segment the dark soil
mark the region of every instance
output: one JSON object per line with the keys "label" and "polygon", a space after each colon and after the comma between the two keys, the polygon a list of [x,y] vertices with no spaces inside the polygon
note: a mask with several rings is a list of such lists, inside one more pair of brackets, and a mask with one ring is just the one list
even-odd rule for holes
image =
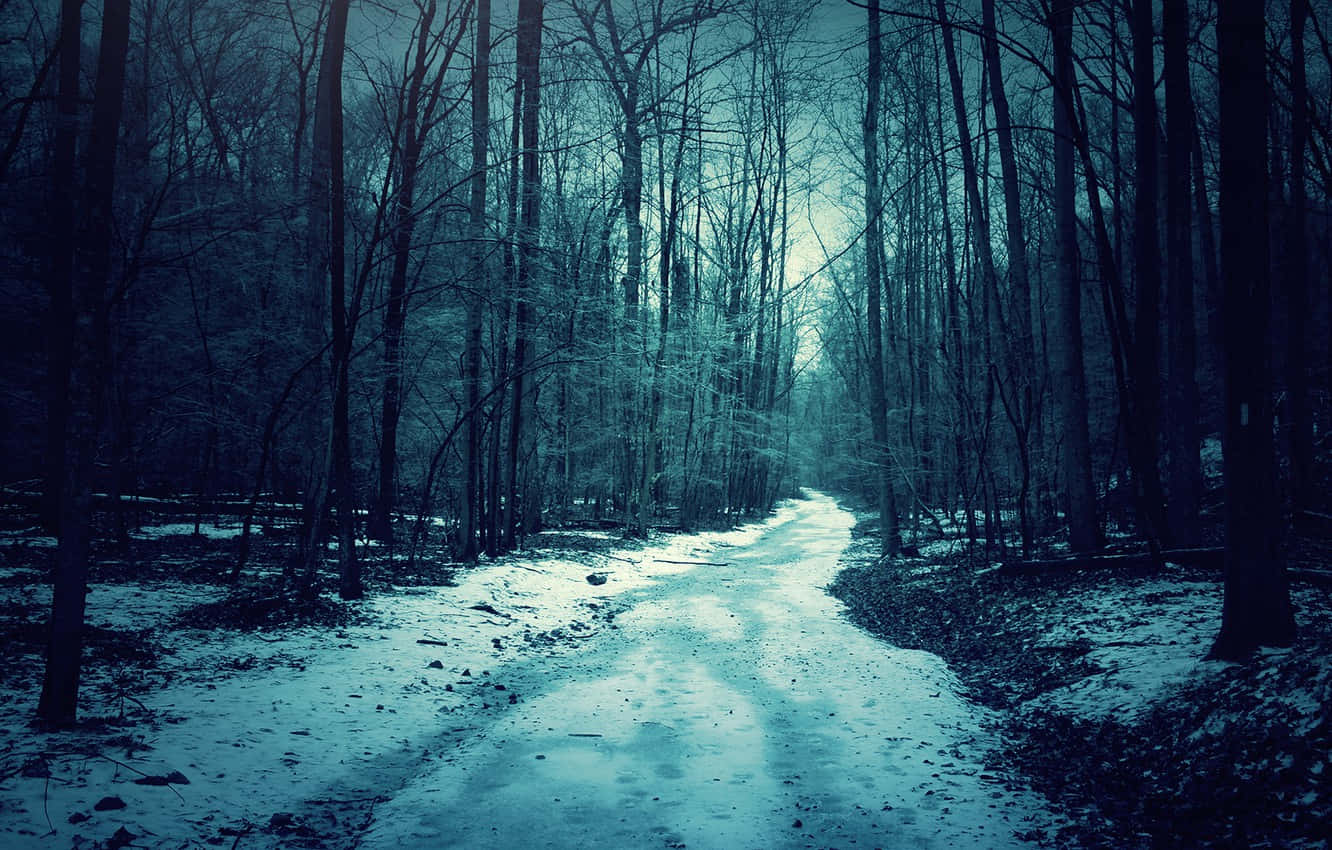
{"label": "dark soil", "polygon": [[[1058,834],[1034,833],[1026,837],[1044,846],[1067,848],[1327,848],[1326,826],[1332,819],[1332,627],[1332,602],[1326,590],[1296,587],[1301,635],[1293,650],[1259,656],[1245,665],[1227,665],[1171,691],[1133,719],[1092,720],[1025,705],[1034,697],[1098,671],[1085,656],[1094,646],[1086,637],[1051,646],[1040,639],[1056,628],[1078,635],[1079,599],[1141,583],[1148,573],[1100,569],[1026,577],[1004,576],[975,562],[960,551],[947,558],[876,564],[877,537],[864,537],[847,549],[846,567],[829,590],[847,604],[851,619],[897,646],[935,652],[949,663],[976,701],[1001,711],[1003,747],[992,755],[992,768],[1022,777],[1070,821]],[[1217,573],[1170,568],[1149,576],[1220,583]]]}

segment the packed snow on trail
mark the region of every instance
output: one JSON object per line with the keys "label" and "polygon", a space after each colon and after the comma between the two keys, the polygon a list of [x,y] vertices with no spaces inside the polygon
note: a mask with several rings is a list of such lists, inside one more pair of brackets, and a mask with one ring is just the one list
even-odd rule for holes
{"label": "packed snow on trail", "polygon": [[[292,839],[366,848],[501,847],[1008,847],[1053,821],[1039,799],[982,766],[993,743],[986,713],[961,697],[955,680],[937,656],[891,647],[852,627],[826,592],[854,520],[830,498],[816,495],[783,505],[769,520],[729,532],[664,537],[645,548],[566,557],[506,558],[460,574],[458,587],[390,588],[362,604],[373,624],[339,629],[290,629],[257,633],[181,628],[156,633],[168,652],[153,665],[154,689],[131,698],[146,718],[121,729],[40,735],[29,728],[40,682],[35,679],[0,690],[0,844],[8,847],[139,846],[272,847]],[[92,586],[87,622],[111,629],[148,628],[225,591],[221,588],[157,582]],[[49,605],[49,588],[11,574],[0,590],[6,605]],[[86,689],[101,716],[113,713],[117,671],[90,667]]]}

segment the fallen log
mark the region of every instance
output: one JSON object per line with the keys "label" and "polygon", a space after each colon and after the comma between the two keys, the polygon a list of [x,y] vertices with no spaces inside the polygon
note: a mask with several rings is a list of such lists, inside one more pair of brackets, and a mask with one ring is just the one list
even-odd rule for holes
{"label": "fallen log", "polygon": [[[1159,563],[1150,552],[1129,552],[1125,553],[1081,554],[1057,558],[1007,562],[998,569],[1001,575],[1033,575],[1074,570],[1111,568],[1126,569],[1156,569]],[[1160,562],[1181,564],[1187,566],[1220,569],[1224,561],[1224,549],[1219,547],[1171,549],[1162,550],[1159,556]]]}

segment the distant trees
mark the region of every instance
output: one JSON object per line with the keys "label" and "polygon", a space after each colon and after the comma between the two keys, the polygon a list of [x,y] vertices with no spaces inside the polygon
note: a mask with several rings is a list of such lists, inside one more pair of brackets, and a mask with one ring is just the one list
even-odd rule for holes
{"label": "distant trees", "polygon": [[[927,15],[902,5],[882,12],[905,26],[933,29],[940,48],[922,72],[912,59],[915,41],[895,35],[871,48],[895,76],[886,98],[875,97],[875,69],[849,85],[878,107],[876,148],[886,151],[878,188],[887,200],[883,234],[870,237],[903,272],[882,288],[880,339],[857,338],[843,322],[856,319],[872,334],[872,302],[861,320],[852,295],[861,284],[877,299],[872,247],[860,271],[830,252],[828,273],[837,283],[826,303],[823,371],[854,401],[874,394],[873,349],[881,343],[888,365],[885,396],[861,420],[863,446],[888,445],[892,462],[856,455],[872,469],[892,468],[892,482],[914,494],[938,485],[937,470],[951,470],[930,504],[962,506],[970,537],[1003,546],[1005,525],[1015,519],[1027,552],[1037,531],[1063,524],[1074,552],[1099,547],[1107,526],[1129,527],[1151,545],[1196,546],[1215,538],[1219,492],[1204,485],[1200,455],[1204,436],[1222,432],[1222,353],[1240,350],[1217,324],[1223,261],[1213,229],[1218,174],[1213,22],[1199,4],[1101,3],[1050,6],[1037,17],[1049,27],[1003,26],[1032,16],[1028,5],[979,0],[974,4],[936,4]],[[1249,111],[1266,116],[1267,135],[1248,153],[1285,172],[1266,196],[1280,203],[1283,256],[1253,265],[1245,274],[1281,272],[1282,287],[1252,299],[1246,309],[1271,308],[1283,344],[1255,343],[1244,357],[1275,357],[1277,382],[1265,397],[1282,399],[1275,488],[1266,492],[1267,505],[1307,505],[1309,424],[1327,413],[1310,387],[1308,322],[1327,328],[1327,300],[1304,289],[1312,230],[1327,231],[1308,217],[1328,196],[1306,167],[1323,155],[1310,147],[1310,128],[1329,114],[1307,90],[1304,20],[1322,9],[1301,1],[1276,26],[1265,62],[1266,79],[1278,96]],[[1248,522],[1280,537],[1288,521],[1277,511]],[[935,184],[932,203],[922,203],[919,163],[927,163]],[[914,365],[919,351],[934,352],[935,372]],[[868,475],[862,491],[874,502],[881,486]],[[880,436],[875,408],[887,412],[888,434]],[[930,513],[908,506],[908,528]],[[1025,305],[1033,308],[1030,337],[1022,326]],[[904,382],[890,365],[897,362],[916,379]]]}

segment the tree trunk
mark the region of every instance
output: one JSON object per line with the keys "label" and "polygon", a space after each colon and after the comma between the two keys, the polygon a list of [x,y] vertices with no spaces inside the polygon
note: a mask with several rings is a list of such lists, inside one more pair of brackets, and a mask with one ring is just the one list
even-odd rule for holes
{"label": "tree trunk", "polygon": [[1055,50],[1053,119],[1054,159],[1054,199],[1058,269],[1054,294],[1054,319],[1051,323],[1052,349],[1063,451],[1062,466],[1071,551],[1084,552],[1099,548],[1096,497],[1092,478],[1081,317],[1081,283],[1078,267],[1077,227],[1075,197],[1073,95],[1072,8],[1065,4],[1055,9],[1050,22]]}
{"label": "tree trunk", "polygon": [[895,557],[900,549],[897,511],[893,489],[891,460],[888,448],[887,409],[882,343],[881,310],[882,270],[881,266],[882,208],[878,163],[878,120],[880,108],[882,65],[880,8],[878,0],[868,0],[868,93],[863,129],[863,143],[865,158],[866,266],[868,363],[870,388],[870,412],[874,444],[872,453],[881,531],[881,554],[887,557]]}
{"label": "tree trunk", "polygon": [[[972,243],[980,269],[983,298],[990,316],[984,331],[996,339],[1010,372],[1007,381],[1000,376],[994,359],[988,364],[1010,422],[1018,449],[1022,484],[1017,498],[1022,547],[1025,556],[1030,557],[1035,542],[1030,509],[1029,484],[1031,479],[1029,442],[1029,388],[1022,385],[1021,367],[1013,368],[1017,361],[1001,307],[987,213],[988,205],[982,195],[965,106],[962,80],[951,28],[945,26],[941,33],[952,95],[953,109],[962,155],[964,187],[971,214]],[[947,11],[944,0],[936,0],[936,12],[941,21],[947,21]]]}
{"label": "tree trunk", "polygon": [[522,440],[526,386],[525,375],[529,334],[529,298],[540,238],[539,110],[541,37],[543,6],[542,0],[520,0],[518,19],[517,70],[522,97],[521,109],[520,200],[515,291],[515,328],[513,390],[508,449],[508,485],[506,489],[504,547],[511,550],[517,542],[517,527],[520,517],[520,478],[518,470]]}
{"label": "tree trunk", "polygon": [[1133,50],[1135,169],[1133,242],[1137,300],[1134,325],[1132,384],[1134,415],[1126,424],[1137,485],[1141,490],[1139,528],[1154,546],[1168,532],[1164,520],[1164,503],[1160,477],[1158,444],[1160,432],[1159,329],[1161,297],[1161,275],[1157,207],[1157,114],[1153,44],[1152,0],[1133,0],[1132,33]]}
{"label": "tree trunk", "polygon": [[1309,302],[1309,271],[1307,225],[1307,198],[1305,155],[1309,129],[1307,77],[1304,43],[1309,0],[1291,0],[1291,83],[1290,220],[1285,255],[1284,292],[1288,321],[1286,342],[1287,396],[1287,419],[1293,508],[1296,512],[1309,507],[1313,481],[1314,456],[1313,441],[1313,420],[1308,396],[1310,356],[1308,330],[1308,317],[1312,306]]}
{"label": "tree trunk", "polygon": [[341,62],[341,54],[330,50],[337,8],[344,0],[334,0],[323,34],[323,48],[320,53],[312,131],[309,181],[307,188],[306,281],[309,309],[303,317],[304,346],[315,356],[309,378],[314,413],[300,423],[301,432],[298,436],[305,477],[302,507],[302,527],[297,560],[300,572],[295,578],[302,594],[313,593],[326,529],[325,521],[330,489],[333,439],[330,413],[333,403],[328,393],[336,373],[336,358],[331,357],[333,372],[326,373],[322,352],[327,342],[325,332],[330,286],[331,251],[332,117],[333,111],[331,82],[334,75],[333,65]]}
{"label": "tree trunk", "polygon": [[472,288],[466,294],[466,343],[464,357],[464,378],[468,416],[463,448],[464,488],[460,557],[465,561],[474,561],[478,553],[478,533],[480,526],[480,478],[482,421],[479,411],[481,394],[480,390],[483,292],[487,289],[485,231],[489,113],[490,41],[491,7],[490,0],[477,0],[474,62],[471,83],[471,134],[472,150],[468,231],[471,241]]}
{"label": "tree trunk", "polygon": [[1222,626],[1211,651],[1211,657],[1237,661],[1261,646],[1287,646],[1293,642],[1296,630],[1287,582],[1279,503],[1275,497],[1272,390],[1269,368],[1270,283],[1266,157],[1266,121],[1269,97],[1265,69],[1265,17],[1263,0],[1229,0],[1220,7],[1217,27],[1220,94],[1220,198],[1225,356],[1224,466],[1226,493],[1226,528],[1225,585]]}
{"label": "tree trunk", "polygon": [[59,533],[63,485],[66,475],[66,441],[69,416],[69,387],[74,329],[73,285],[74,273],[74,253],[67,248],[75,243],[75,206],[77,139],[79,127],[79,86],[81,55],[82,0],[62,0],[58,52],[60,61],[56,122],[51,170],[50,241],[47,288],[50,300],[46,332],[47,358],[47,398],[45,474],[40,512],[43,526],[52,533]]}
{"label": "tree trunk", "polygon": [[[1021,391],[1016,393],[1019,404],[1027,402],[1021,418],[1029,429],[1035,414],[1031,407],[1039,402],[1034,398],[1036,379],[1032,316],[1032,299],[1026,252],[1026,240],[1018,171],[1012,136],[1012,119],[1003,79],[995,12],[995,0],[983,0],[984,52],[988,83],[994,109],[1004,197],[1009,279],[1011,290],[1010,329],[1015,333],[1016,362],[1013,377]],[[1031,446],[1030,450],[1039,450],[1039,446]]]}
{"label": "tree trunk", "polygon": [[347,600],[359,599],[363,595],[360,566],[355,554],[355,508],[350,450],[349,377],[352,344],[346,298],[346,209],[343,146],[342,70],[348,12],[351,0],[333,0],[324,49],[331,59],[328,65],[330,184],[329,264],[332,325],[333,408],[330,452],[332,457],[331,489],[336,499],[338,523],[339,596]]}
{"label": "tree trunk", "polygon": [[1168,411],[1169,435],[1168,471],[1169,497],[1167,509],[1171,540],[1175,546],[1195,546],[1201,542],[1200,512],[1202,483],[1199,449],[1199,396],[1196,378],[1196,316],[1194,304],[1190,162],[1194,119],[1189,76],[1188,39],[1188,2],[1179,0],[1163,5],[1164,68],[1167,121],[1167,217],[1169,369]]}
{"label": "tree trunk", "polygon": [[430,111],[422,103],[425,80],[431,49],[431,29],[437,5],[431,0],[422,6],[418,24],[415,58],[405,98],[401,103],[400,131],[402,152],[394,222],[393,259],[384,322],[384,384],[381,409],[381,436],[377,495],[369,515],[368,535],[385,543],[392,540],[391,516],[395,503],[397,436],[402,403],[402,348],[407,309],[407,281],[416,219],[414,205],[419,163]]}
{"label": "tree trunk", "polygon": [[[519,193],[521,166],[519,152],[522,139],[523,75],[516,72],[511,103],[510,128],[510,164],[506,189],[506,225],[507,239],[502,254],[505,290],[500,314],[492,325],[498,328],[499,343],[495,358],[495,387],[508,383],[510,376],[519,374],[518,368],[509,366],[509,323],[514,310],[515,288],[518,275],[516,252],[516,244],[519,239]],[[501,456],[508,457],[508,447],[511,441],[516,456],[516,437],[506,440],[501,437],[504,421],[504,393],[497,393],[491,412],[489,455],[490,473],[487,492],[488,512],[486,552],[491,555],[500,554],[507,546],[504,532],[509,522],[509,495],[516,485],[516,468],[503,465]]]}
{"label": "tree trunk", "polygon": [[[314,593],[324,532],[325,517],[330,495],[338,498],[340,588],[351,592],[355,572],[349,468],[350,464],[347,386],[349,349],[345,292],[345,200],[342,159],[342,113],[341,80],[349,0],[333,0],[324,34],[314,120],[309,201],[309,284],[311,304],[317,308],[325,304],[332,315],[332,336],[329,349],[330,408],[316,402],[316,410],[330,411],[322,456],[312,459],[304,500],[300,587],[303,593]],[[311,335],[322,334],[322,318],[312,314],[306,331]],[[323,400],[323,379],[316,376],[314,389]],[[309,433],[307,439],[317,439],[317,434]]]}
{"label": "tree trunk", "polygon": [[[129,0],[106,0],[103,9],[99,58],[87,152],[84,201],[80,214],[82,238],[77,243],[71,301],[74,316],[69,387],[69,414],[58,545],[46,666],[37,712],[40,721],[59,728],[72,725],[76,719],[81,662],[90,537],[92,479],[100,428],[101,401],[108,357],[109,325],[108,284],[112,267],[113,201],[117,145],[124,95],[125,68],[129,42],[130,10]],[[65,55],[74,58],[74,49]]]}

